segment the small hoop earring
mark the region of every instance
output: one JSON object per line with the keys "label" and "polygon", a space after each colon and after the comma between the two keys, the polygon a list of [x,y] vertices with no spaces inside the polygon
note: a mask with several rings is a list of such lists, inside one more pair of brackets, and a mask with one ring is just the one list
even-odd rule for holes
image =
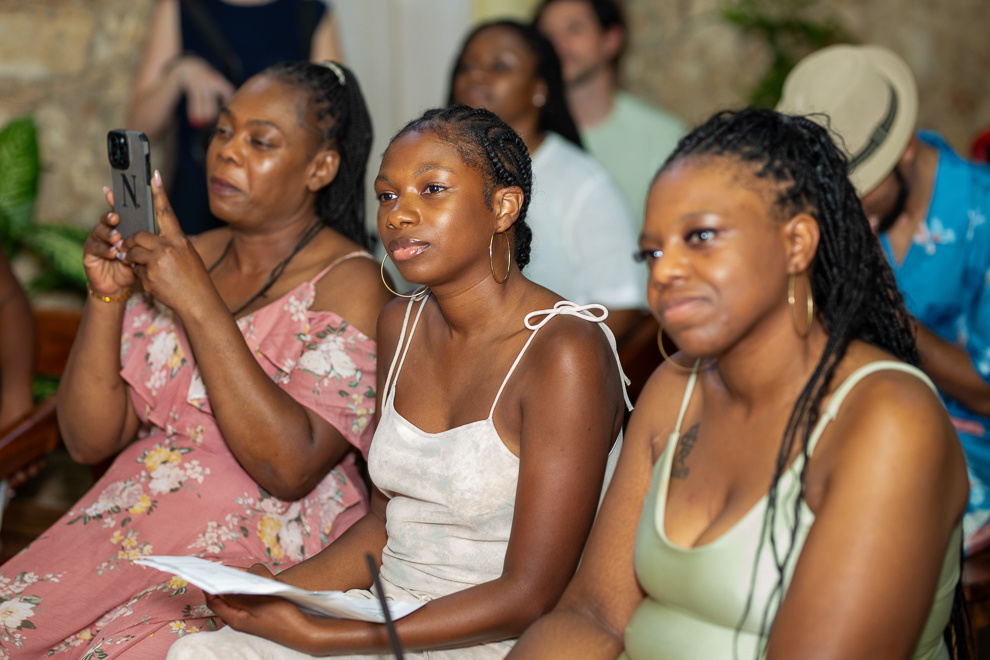
{"label": "small hoop earring", "polygon": [[384,263],[389,258],[387,253],[381,263],[381,278],[385,286],[390,292],[399,297],[408,298],[418,300],[428,295],[429,290],[426,286],[412,294],[401,294],[390,287],[384,272]]}
{"label": "small hoop earring", "polygon": [[506,281],[511,270],[511,248],[508,240],[508,236],[503,233],[506,242],[507,250],[507,261],[508,259],[507,270],[505,275],[500,281],[494,271],[493,252],[493,245],[494,237],[497,232],[493,232],[490,242],[489,250],[490,258],[490,265],[493,277],[497,283],[502,284]]}
{"label": "small hoop earring", "polygon": [[795,282],[796,278],[796,274],[791,274],[789,278],[788,287],[788,298],[787,298],[796,332],[802,339],[807,337],[810,333],[812,326],[814,314],[814,305],[810,282],[809,280],[807,291],[807,317],[806,326],[803,332],[800,329],[798,323],[798,315],[796,309]]}
{"label": "small hoop earring", "polygon": [[696,360],[694,365],[691,367],[685,367],[672,360],[664,348],[662,339],[663,335],[663,327],[659,325],[659,329],[657,337],[658,347],[661,354],[665,361],[671,364],[675,368],[681,371],[689,373],[693,372],[699,369],[700,359]]}

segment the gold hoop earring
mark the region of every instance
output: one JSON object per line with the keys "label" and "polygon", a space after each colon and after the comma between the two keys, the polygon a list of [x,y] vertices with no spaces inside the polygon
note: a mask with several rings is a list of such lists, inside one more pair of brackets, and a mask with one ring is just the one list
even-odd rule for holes
{"label": "gold hoop earring", "polygon": [[497,277],[494,270],[493,253],[493,245],[494,237],[497,232],[493,232],[490,242],[489,250],[490,258],[490,265],[493,277],[497,283],[502,284],[506,281],[511,270],[511,248],[508,240],[508,236],[503,233],[506,242],[507,250],[507,261],[508,259],[507,270],[505,275],[500,281]]}
{"label": "gold hoop earring", "polygon": [[385,286],[390,292],[399,297],[408,298],[418,300],[429,293],[429,290],[426,286],[412,294],[402,294],[391,288],[385,276],[384,269],[384,263],[389,258],[387,253],[383,258],[381,264],[381,278]]}
{"label": "gold hoop earring", "polygon": [[675,368],[684,372],[690,373],[698,369],[700,363],[700,359],[696,361],[693,367],[685,367],[673,361],[664,349],[662,337],[663,337],[663,327],[659,325],[659,329],[657,337],[658,347],[661,354],[665,361],[671,364]]}
{"label": "gold hoop earring", "polygon": [[807,318],[805,330],[803,332],[799,329],[796,307],[795,285],[796,275],[792,273],[789,278],[788,287],[788,302],[796,332],[802,339],[807,337],[810,333],[812,326],[814,314],[814,305],[810,281],[809,279],[807,291]]}

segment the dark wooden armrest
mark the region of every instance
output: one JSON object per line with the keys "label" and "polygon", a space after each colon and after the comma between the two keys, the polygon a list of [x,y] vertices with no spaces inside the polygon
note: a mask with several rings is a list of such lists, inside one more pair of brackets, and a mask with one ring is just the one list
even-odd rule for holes
{"label": "dark wooden armrest", "polygon": [[60,439],[55,411],[56,397],[51,396],[40,403],[19,419],[0,431],[0,478],[5,478],[17,471],[41,459],[60,444]]}

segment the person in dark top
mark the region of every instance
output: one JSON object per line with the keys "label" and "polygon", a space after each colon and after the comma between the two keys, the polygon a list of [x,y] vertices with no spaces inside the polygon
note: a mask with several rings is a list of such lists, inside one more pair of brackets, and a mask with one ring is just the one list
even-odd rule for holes
{"label": "person in dark top", "polygon": [[241,83],[274,63],[293,60],[341,61],[333,9],[322,0],[188,0],[159,0],[154,10],[145,47],[132,90],[127,119],[128,128],[145,132],[152,144],[153,153],[166,155],[172,166],[168,178],[171,202],[186,234],[197,234],[222,224],[210,211],[203,163],[205,148],[218,112]]}

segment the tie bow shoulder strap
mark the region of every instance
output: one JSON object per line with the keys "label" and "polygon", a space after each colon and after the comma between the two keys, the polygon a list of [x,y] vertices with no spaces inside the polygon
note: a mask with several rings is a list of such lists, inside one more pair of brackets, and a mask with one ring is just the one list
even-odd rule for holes
{"label": "tie bow shoulder strap", "polygon": [[[524,320],[525,327],[533,331],[533,333],[527,342],[531,341],[536,332],[554,317],[560,315],[568,315],[577,317],[587,321],[597,323],[604,333],[613,352],[622,382],[623,397],[628,410],[633,410],[633,405],[628,396],[627,387],[631,382],[624,372],[619,357],[615,337],[611,330],[604,322],[608,315],[608,311],[606,307],[600,304],[594,303],[583,305],[578,305],[569,301],[563,300],[557,302],[552,309],[534,311],[527,314]],[[542,316],[543,318],[538,321],[533,320]]]}

